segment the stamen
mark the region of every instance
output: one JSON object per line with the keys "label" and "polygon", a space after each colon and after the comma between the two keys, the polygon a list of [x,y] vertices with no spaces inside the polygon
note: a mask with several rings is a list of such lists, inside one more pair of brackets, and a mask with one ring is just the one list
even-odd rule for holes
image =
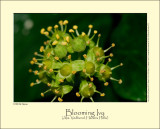
{"label": "stamen", "polygon": [[91,80],[93,83],[94,78],[92,78],[94,77],[90,78],[90,82]]}
{"label": "stamen", "polygon": [[65,45],[63,46],[67,45],[67,42],[62,42],[62,45]]}
{"label": "stamen", "polygon": [[105,50],[103,51],[106,52],[112,48],[113,47],[115,47],[115,44],[113,42],[112,45],[108,48]]}
{"label": "stamen", "polygon": [[60,79],[59,82],[62,83],[65,81],[62,79]]}
{"label": "stamen", "polygon": [[76,92],[76,96],[79,97],[80,97],[80,96],[79,92]]}
{"label": "stamen", "polygon": [[64,32],[66,32],[67,28],[68,20],[64,20],[63,25],[65,25],[65,29]]}
{"label": "stamen", "polygon": [[38,75],[38,70],[34,70],[36,71],[33,71],[35,75]]}
{"label": "stamen", "polygon": [[69,29],[69,31],[72,35],[74,39],[76,37],[73,35],[74,31],[73,29]]}
{"label": "stamen", "polygon": [[43,55],[39,54],[36,52],[33,54],[40,57],[45,57]]}
{"label": "stamen", "polygon": [[32,69],[29,69],[30,74],[32,71]]}
{"label": "stamen", "polygon": [[58,94],[60,92],[56,89],[55,88],[55,93]]}
{"label": "stamen", "polygon": [[92,25],[87,26],[89,27],[88,36],[90,36],[91,30],[93,27],[93,25]]}
{"label": "stamen", "polygon": [[76,71],[72,71],[72,74],[76,74]]}
{"label": "stamen", "polygon": [[53,26],[49,26],[48,25],[47,30],[53,34],[52,27]]}
{"label": "stamen", "polygon": [[123,66],[123,63],[120,63],[120,64],[111,68],[111,70],[113,70],[121,66]]}
{"label": "stamen", "polygon": [[51,102],[56,101],[54,100],[58,97],[56,95],[52,100]]}
{"label": "stamen", "polygon": [[74,25],[73,28],[76,32],[77,36],[79,36],[79,33],[77,29],[78,29],[78,26],[76,25]]}
{"label": "stamen", "polygon": [[34,82],[30,83],[31,88],[33,85],[34,87],[34,83],[32,83]]}
{"label": "stamen", "polygon": [[49,72],[53,72],[53,69],[49,69]]}
{"label": "stamen", "polygon": [[52,85],[49,83],[46,84],[50,87]]}
{"label": "stamen", "polygon": [[40,31],[41,34],[44,34],[45,30],[43,27]]}
{"label": "stamen", "polygon": [[45,94],[51,91],[51,89],[48,90],[43,93],[41,93],[41,95],[43,98]]}
{"label": "stamen", "polygon": [[93,87],[92,86],[91,82],[89,85],[89,88]]}
{"label": "stamen", "polygon": [[61,31],[63,31],[63,21],[61,20],[60,19],[59,23],[61,27]]}
{"label": "stamen", "polygon": [[54,56],[55,60],[59,60],[59,57],[55,57]]}
{"label": "stamen", "polygon": [[56,39],[59,40],[60,38],[60,37],[57,33],[56,35]]}
{"label": "stamen", "polygon": [[83,33],[80,35],[85,36],[86,35],[85,32],[81,32]]}
{"label": "stamen", "polygon": [[58,44],[58,41],[56,39],[52,44],[53,46]]}
{"label": "stamen", "polygon": [[51,52],[47,53],[47,56],[50,57],[51,53],[49,53]]}
{"label": "stamen", "polygon": [[35,63],[32,59],[32,61],[30,61],[30,64],[33,65]]}
{"label": "stamen", "polygon": [[43,69],[46,70],[47,68],[47,66],[44,66]]}
{"label": "stamen", "polygon": [[101,35],[102,34],[98,34],[98,38],[96,46],[97,48],[99,46],[99,42]]}
{"label": "stamen", "polygon": [[40,52],[43,52],[44,50],[44,46],[41,46],[40,48]]}
{"label": "stamen", "polygon": [[82,56],[85,58],[87,58],[87,55],[85,54]]}
{"label": "stamen", "polygon": [[63,101],[63,99],[59,97],[58,96],[58,101],[61,102]]}
{"label": "stamen", "polygon": [[101,93],[100,96],[104,97],[105,95],[105,93]]}
{"label": "stamen", "polygon": [[120,84],[122,83],[122,80],[120,78],[119,80],[112,77],[110,77],[111,80],[116,81]]}
{"label": "stamen", "polygon": [[91,96],[90,99],[93,103],[94,101],[92,97]]}
{"label": "stamen", "polygon": [[83,69],[84,74],[86,71],[86,69]]}
{"label": "stamen", "polygon": [[71,55],[68,55],[68,59],[71,59]]}
{"label": "stamen", "polygon": [[69,44],[69,36],[68,37],[67,35],[66,40]]}
{"label": "stamen", "polygon": [[97,30],[94,30],[94,34],[93,35],[90,39],[91,41],[94,37],[96,33],[97,35]]}
{"label": "stamen", "polygon": [[106,82],[105,81],[104,86],[108,86],[109,84],[110,83]]}

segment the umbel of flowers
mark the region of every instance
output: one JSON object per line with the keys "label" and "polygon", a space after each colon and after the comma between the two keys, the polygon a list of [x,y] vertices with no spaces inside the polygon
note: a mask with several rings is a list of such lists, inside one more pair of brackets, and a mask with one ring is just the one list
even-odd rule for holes
{"label": "umbel of flowers", "polygon": [[[53,92],[53,99],[50,101],[53,102],[57,97],[59,102],[62,102],[64,95],[70,93],[74,86],[75,76],[77,73],[80,79],[81,77],[81,82],[79,85],[79,89],[74,96],[81,97],[80,101],[82,102],[84,98],[90,98],[91,101],[95,101],[93,99],[94,94],[97,93],[101,96],[105,96],[105,93],[96,90],[96,86],[94,83],[94,78],[98,78],[98,80],[104,82],[104,87],[109,85],[108,79],[116,81],[120,84],[122,83],[122,79],[115,79],[112,75],[112,71],[120,66],[124,65],[121,62],[119,65],[112,67],[108,65],[111,61],[111,57],[113,57],[112,53],[106,56],[105,53],[109,51],[112,48],[116,46],[113,42],[110,47],[104,50],[99,45],[101,34],[98,34],[97,42],[94,42],[93,39],[99,31],[93,30],[93,25],[88,26],[89,29],[87,33],[83,32],[79,33],[77,25],[74,25],[72,29],[67,30],[68,20],[59,21],[59,25],[49,26],[40,30],[40,33],[48,38],[48,40],[44,42],[44,45],[40,47],[39,52],[34,52],[35,57],[30,61],[30,65],[38,65],[36,70],[29,69],[29,72],[33,72],[37,76],[37,80],[29,85],[32,87],[41,83],[42,83],[48,87],[48,90],[40,94],[43,98],[47,92]],[[108,63],[104,63],[106,59]],[[93,33],[93,35],[90,34]]]}

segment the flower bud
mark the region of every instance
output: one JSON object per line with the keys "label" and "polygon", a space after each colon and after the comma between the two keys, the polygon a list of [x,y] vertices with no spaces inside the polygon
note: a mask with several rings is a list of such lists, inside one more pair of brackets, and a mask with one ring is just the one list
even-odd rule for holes
{"label": "flower bud", "polygon": [[85,50],[86,48],[86,43],[84,39],[78,37],[76,38],[75,38],[71,44],[72,44],[72,47],[75,52],[81,52]]}
{"label": "flower bud", "polygon": [[67,50],[65,46],[59,44],[57,45],[56,46],[54,50],[56,56],[60,58],[62,58],[66,56],[67,54]]}

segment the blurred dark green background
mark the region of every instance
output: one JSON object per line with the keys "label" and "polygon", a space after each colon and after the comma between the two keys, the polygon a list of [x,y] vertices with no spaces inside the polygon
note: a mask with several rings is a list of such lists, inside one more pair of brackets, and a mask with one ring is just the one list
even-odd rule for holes
{"label": "blurred dark green background", "polygon": [[[126,14],[110,14],[106,13],[98,14],[100,13],[80,14],[76,14],[70,13],[72,14],[63,13],[65,14],[14,14],[14,102],[50,102],[54,96],[52,94],[48,94],[43,99],[40,95],[40,93],[48,89],[48,87],[41,84],[30,88],[30,82],[35,82],[36,76],[28,72],[28,70],[31,66],[29,62],[32,58],[34,52],[39,50],[39,48],[47,38],[40,34],[40,29],[44,27],[45,28],[49,26],[57,24],[59,20],[63,20],[67,19],[69,21],[68,28],[72,28],[73,25],[78,25],[79,32],[88,32],[88,25],[93,24],[94,28],[102,35],[100,41],[100,46],[104,49],[108,48],[113,42],[117,45],[111,51],[114,55],[110,64],[110,66],[114,66],[123,61],[124,66],[114,70],[113,75],[117,79],[121,78],[123,82],[120,86],[117,82],[109,81],[110,85],[108,87],[104,87],[102,82],[95,80],[94,82],[96,85],[98,90],[105,92],[106,96],[104,97],[99,97],[99,94],[95,94],[93,97],[96,102],[140,102],[146,102],[147,96],[147,14],[132,13]],[[64,96],[64,102],[78,102],[81,100],[75,96],[75,92],[78,91],[78,85],[72,92]],[[84,99],[84,101],[91,101],[88,99]],[[93,40],[96,41],[97,37]]]}

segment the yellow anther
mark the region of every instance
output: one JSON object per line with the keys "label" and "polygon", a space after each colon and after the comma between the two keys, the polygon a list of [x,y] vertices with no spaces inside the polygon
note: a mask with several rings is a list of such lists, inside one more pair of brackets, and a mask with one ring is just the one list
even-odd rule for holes
{"label": "yellow anther", "polygon": [[77,30],[79,28],[77,27],[79,26],[75,25],[74,24],[73,29]]}
{"label": "yellow anther", "polygon": [[58,96],[58,101],[61,102],[63,101],[63,99],[59,97]]}
{"label": "yellow anther", "polygon": [[70,34],[71,33],[74,33],[74,30],[73,29],[69,29]]}
{"label": "yellow anther", "polygon": [[50,57],[51,53],[50,52],[46,55],[49,57]]}
{"label": "yellow anther", "polygon": [[47,68],[47,66],[44,66],[43,69],[46,70]]}
{"label": "yellow anther", "polygon": [[122,84],[122,80],[120,79],[118,83],[121,84]]}
{"label": "yellow anther", "polygon": [[44,45],[47,45],[47,43],[48,42],[44,41]]}
{"label": "yellow anther", "polygon": [[90,77],[90,81],[93,81],[94,80],[93,76],[91,79]]}
{"label": "yellow anther", "polygon": [[29,72],[32,72],[32,69],[29,69]]}
{"label": "yellow anther", "polygon": [[68,24],[68,20],[64,20],[63,25],[64,25]]}
{"label": "yellow anther", "polygon": [[34,83],[32,83],[34,82],[30,83],[31,88],[33,85],[34,87]]}
{"label": "yellow anther", "polygon": [[71,55],[68,55],[68,59],[71,59]]}
{"label": "yellow anther", "polygon": [[51,44],[53,45],[57,45],[58,43],[58,41],[56,40]]}
{"label": "yellow anther", "polygon": [[123,66],[123,63],[120,63],[120,66]]}
{"label": "yellow anther", "polygon": [[100,58],[97,58],[97,61],[100,61]]}
{"label": "yellow anther", "polygon": [[58,27],[58,25],[55,25],[54,28],[57,29]]}
{"label": "yellow anther", "polygon": [[47,37],[49,34],[49,32],[45,31],[44,33]]}
{"label": "yellow anther", "polygon": [[108,56],[113,57],[113,53],[109,53],[111,54]]}
{"label": "yellow anther", "polygon": [[53,69],[49,69],[49,72],[53,72]]}
{"label": "yellow anther", "polygon": [[115,47],[115,43],[112,43],[112,47]]}
{"label": "yellow anther", "polygon": [[45,30],[43,27],[40,31],[41,34],[44,34]]}
{"label": "yellow anther", "polygon": [[43,67],[41,66],[43,65],[38,65],[39,68]]}
{"label": "yellow anther", "polygon": [[92,27],[93,29],[93,25],[90,24],[88,27],[91,29]]}
{"label": "yellow anther", "polygon": [[101,97],[105,96],[105,93],[101,93],[100,96],[103,96]]}
{"label": "yellow anther", "polygon": [[34,61],[36,61],[36,58],[34,57],[31,59]]}
{"label": "yellow anther", "polygon": [[90,89],[92,86],[91,82],[89,85]]}
{"label": "yellow anther", "polygon": [[79,97],[80,97],[80,94],[77,92],[76,91],[76,96]]}
{"label": "yellow anther", "polygon": [[32,60],[31,62],[30,60],[30,64],[34,65],[32,64],[36,63]]}
{"label": "yellow anther", "polygon": [[63,21],[61,19],[59,22],[60,25],[63,25]]}
{"label": "yellow anther", "polygon": [[46,84],[50,87],[52,85],[49,83]]}
{"label": "yellow anther", "polygon": [[55,88],[55,93],[58,94],[60,92],[56,89]]}
{"label": "yellow anther", "polygon": [[84,74],[86,71],[86,69],[83,69]]}
{"label": "yellow anther", "polygon": [[110,83],[106,82],[105,81],[104,86],[108,86],[109,84]]}
{"label": "yellow anther", "polygon": [[98,52],[97,51],[96,56],[100,56],[100,53]]}
{"label": "yellow anther", "polygon": [[40,48],[40,52],[43,52],[44,50],[44,46],[41,46]]}
{"label": "yellow anther", "polygon": [[52,30],[52,26],[50,26],[46,29],[50,32]]}
{"label": "yellow anther", "polygon": [[55,57],[54,56],[55,60],[59,60],[59,57]]}
{"label": "yellow anther", "polygon": [[94,34],[97,34],[98,31],[96,30],[94,30]]}
{"label": "yellow anther", "polygon": [[68,37],[67,35],[66,40],[69,44],[69,36]]}
{"label": "yellow anther", "polygon": [[67,42],[62,42],[62,45],[65,45],[63,46],[67,45]]}
{"label": "yellow anther", "polygon": [[39,53],[35,52],[34,51],[34,55],[37,55]]}
{"label": "yellow anther", "polygon": [[56,35],[56,38],[57,40],[61,38],[60,37],[57,33]]}
{"label": "yellow anther", "polygon": [[100,72],[101,74],[105,72],[105,70],[100,70]]}
{"label": "yellow anther", "polygon": [[98,34],[98,37],[101,37],[101,34]]}
{"label": "yellow anther", "polygon": [[44,93],[41,93],[41,96],[44,97]]}
{"label": "yellow anther", "polygon": [[38,70],[37,69],[34,73],[36,76],[38,74]]}
{"label": "yellow anther", "polygon": [[82,36],[85,36],[86,35],[85,32],[82,32]]}
{"label": "yellow anther", "polygon": [[36,79],[36,83],[39,83],[39,79]]}
{"label": "yellow anther", "polygon": [[82,56],[85,58],[88,56],[85,54]]}
{"label": "yellow anther", "polygon": [[61,82],[61,83],[65,81],[62,79],[60,79],[59,82]]}
{"label": "yellow anther", "polygon": [[72,71],[72,74],[76,74],[76,71]]}
{"label": "yellow anther", "polygon": [[112,61],[109,57],[108,60],[110,63]]}

